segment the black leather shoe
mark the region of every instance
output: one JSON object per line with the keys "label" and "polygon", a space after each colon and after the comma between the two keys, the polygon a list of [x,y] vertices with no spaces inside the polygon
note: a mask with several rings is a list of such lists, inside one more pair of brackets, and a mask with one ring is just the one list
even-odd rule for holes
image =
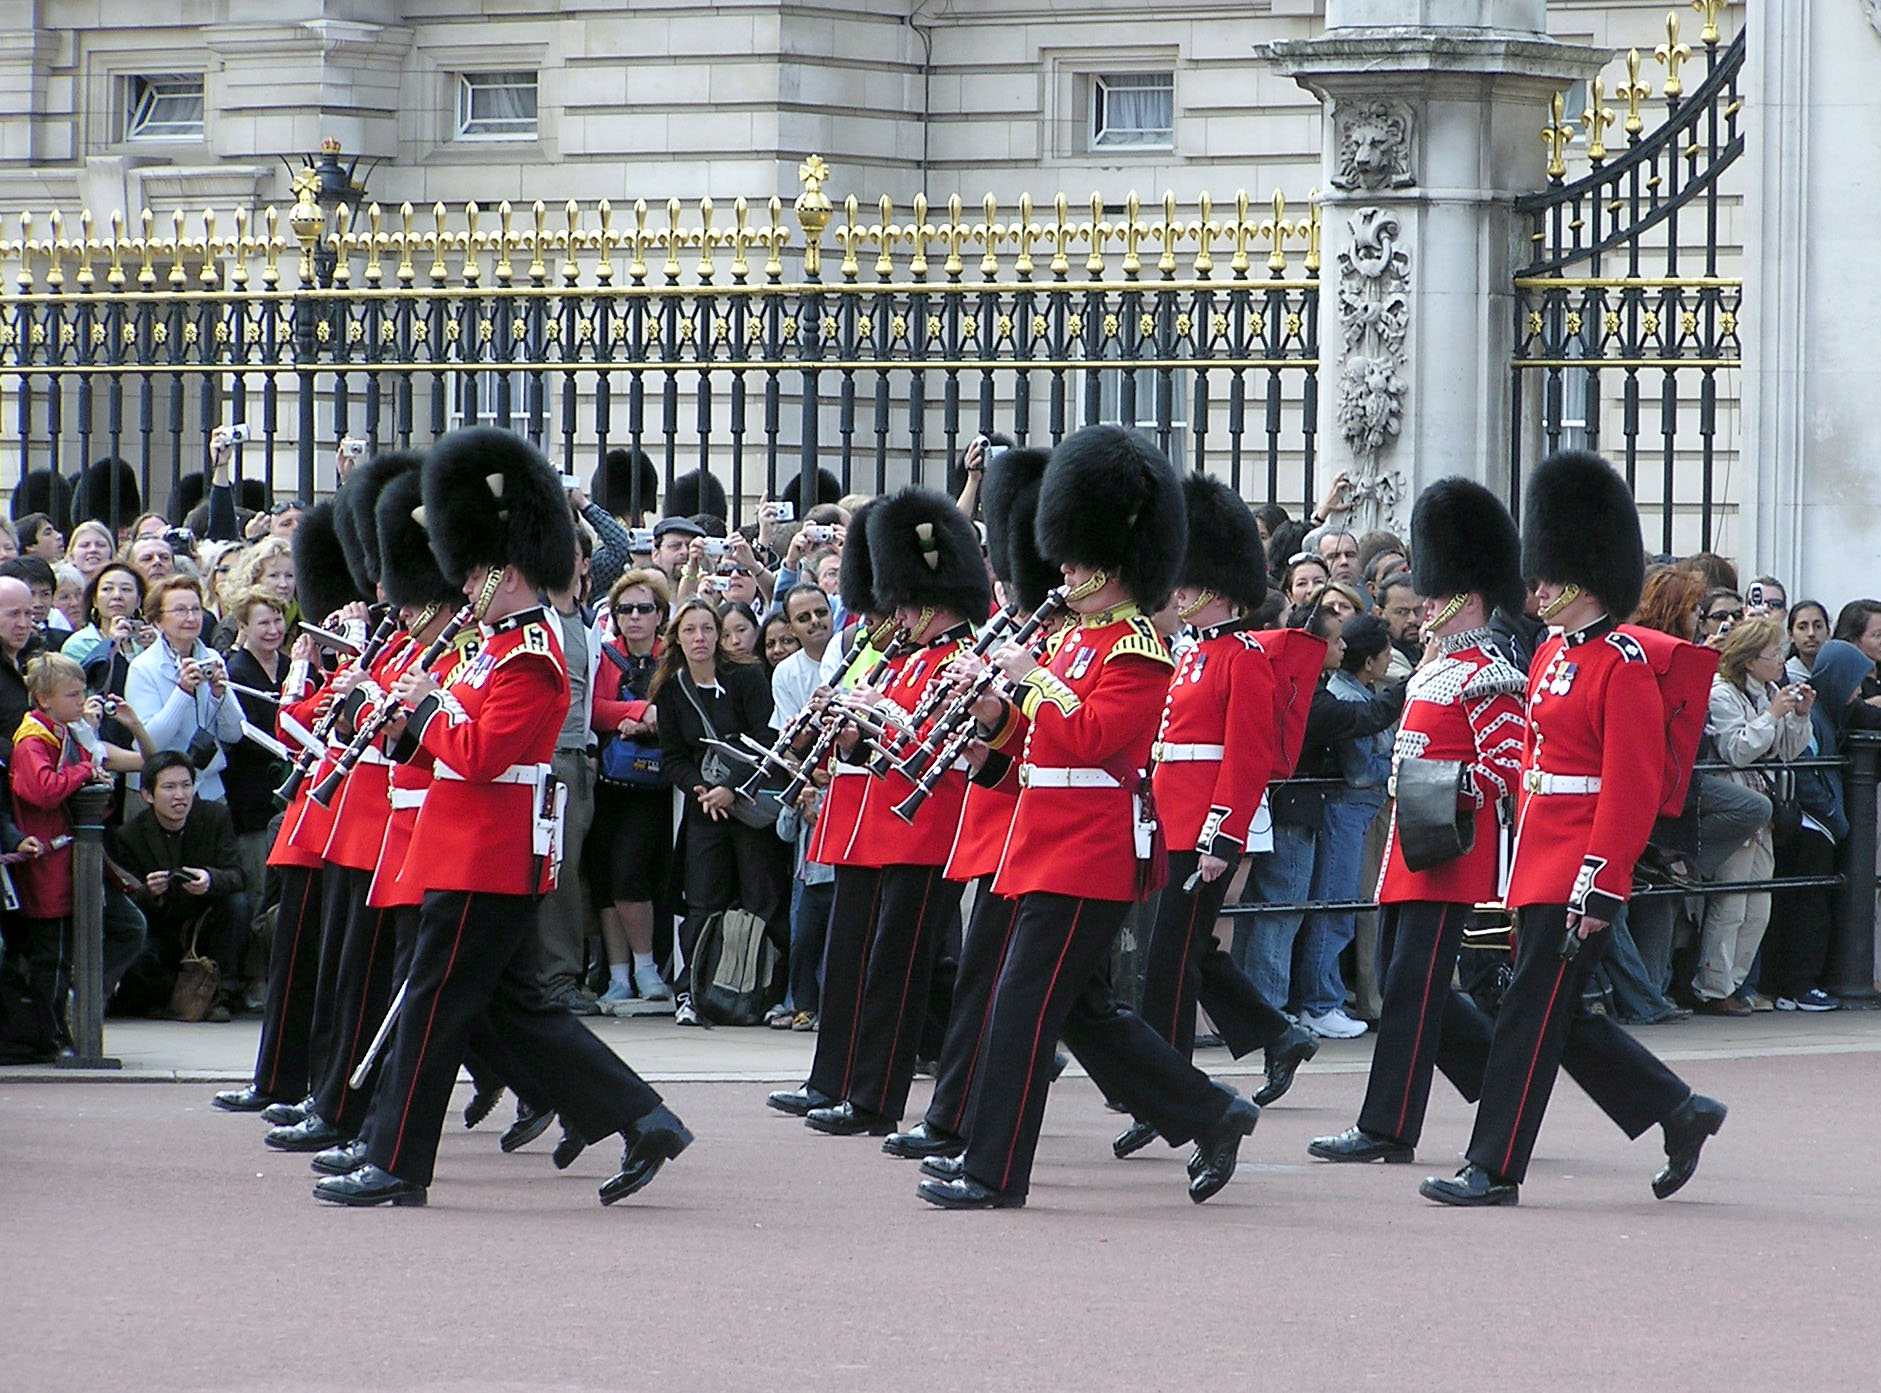
{"label": "black leather shoe", "polygon": [[799,1089],[774,1091],[767,1096],[767,1106],[793,1116],[804,1117],[813,1109],[830,1106],[839,1101],[806,1084]]}
{"label": "black leather shoe", "polygon": [[1141,1150],[1159,1137],[1157,1130],[1148,1124],[1141,1121],[1136,1121],[1114,1139],[1112,1145],[1113,1153],[1117,1159],[1123,1159]]}
{"label": "black leather shoe", "polygon": [[1429,1177],[1420,1185],[1419,1192],[1427,1198],[1448,1205],[1466,1207],[1513,1205],[1518,1204],[1519,1188],[1515,1183],[1498,1179],[1483,1167],[1471,1163],[1462,1168],[1454,1178]]}
{"label": "black leather shoe", "polygon": [[1265,1052],[1267,1083],[1251,1097],[1258,1106],[1265,1107],[1281,1098],[1290,1088],[1300,1064],[1313,1058],[1319,1050],[1318,1038],[1303,1027],[1294,1024]]}
{"label": "black leather shoe", "polygon": [[271,1148],[280,1151],[307,1153],[324,1151],[352,1139],[314,1113],[295,1126],[273,1128],[266,1135],[263,1142]]}
{"label": "black leather shoe", "polygon": [[326,1175],[348,1175],[366,1163],[366,1143],[361,1139],[356,1139],[314,1154],[310,1162],[311,1169]]}
{"label": "black leather shoe", "polygon": [[1727,1114],[1726,1106],[1714,1099],[1694,1093],[1688,1096],[1663,1122],[1667,1161],[1651,1182],[1654,1198],[1663,1199],[1677,1192],[1695,1172],[1703,1145],[1708,1138],[1718,1132]]}
{"label": "black leather shoe", "polygon": [[498,1084],[487,1088],[479,1088],[474,1091],[463,1112],[464,1127],[472,1130],[488,1117],[501,1097],[504,1091],[503,1085]]}
{"label": "black leather shoe", "polygon": [[599,1200],[605,1207],[640,1191],[654,1178],[665,1162],[676,1158],[693,1142],[693,1135],[670,1110],[662,1104],[639,1121],[626,1145],[620,1171],[598,1188]]}
{"label": "black leather shoe", "polygon": [[958,1156],[965,1148],[965,1138],[944,1129],[935,1127],[924,1120],[908,1131],[891,1133],[884,1139],[882,1148],[885,1153],[904,1159],[922,1159],[933,1156]]}
{"label": "black leather shoe", "polygon": [[1209,1199],[1224,1187],[1235,1171],[1239,1148],[1243,1139],[1252,1132],[1260,1116],[1260,1108],[1249,1100],[1234,1098],[1221,1119],[1208,1133],[1197,1138],[1198,1165],[1192,1169],[1188,1192],[1192,1201],[1199,1204]]}
{"label": "black leather shoe", "polygon": [[845,1100],[831,1106],[814,1108],[805,1115],[806,1125],[811,1129],[833,1135],[845,1136],[865,1133],[885,1137],[895,1130],[896,1120],[887,1118]]}
{"label": "black leather shoe", "polygon": [[212,1097],[212,1107],[225,1111],[245,1113],[258,1113],[274,1105],[279,1101],[271,1095],[260,1092],[252,1086],[218,1092]]}
{"label": "black leather shoe", "polygon": [[579,1157],[588,1145],[588,1141],[564,1121],[561,1136],[552,1153],[552,1162],[556,1169],[565,1170]]}
{"label": "black leather shoe", "polygon": [[271,1104],[260,1111],[260,1118],[274,1127],[289,1127],[297,1125],[313,1113],[315,1099],[310,1095],[298,1102],[281,1101]]}
{"label": "black leather shoe", "polygon": [[920,1169],[923,1174],[944,1181],[958,1179],[964,1176],[964,1156],[930,1156],[921,1162]]}
{"label": "black leather shoe", "polygon": [[519,1098],[514,1122],[504,1132],[499,1140],[500,1149],[505,1153],[513,1153],[543,1135],[556,1115],[549,1110],[538,1111]]}
{"label": "black leather shoe", "polygon": [[1414,1160],[1414,1146],[1393,1139],[1374,1135],[1354,1126],[1339,1134],[1317,1138],[1310,1142],[1307,1149],[1310,1155],[1320,1159],[1335,1162],[1364,1162],[1407,1163]]}
{"label": "black leather shoe", "polygon": [[991,1209],[1024,1207],[1024,1197],[1009,1195],[963,1175],[958,1178],[944,1181],[935,1179],[923,1180],[917,1188],[918,1195],[930,1204],[949,1209]]}
{"label": "black leather shoe", "polygon": [[426,1187],[402,1180],[372,1164],[366,1163],[348,1174],[326,1177],[313,1186],[313,1197],[327,1202],[355,1207],[365,1207],[389,1204],[396,1207],[426,1205]]}

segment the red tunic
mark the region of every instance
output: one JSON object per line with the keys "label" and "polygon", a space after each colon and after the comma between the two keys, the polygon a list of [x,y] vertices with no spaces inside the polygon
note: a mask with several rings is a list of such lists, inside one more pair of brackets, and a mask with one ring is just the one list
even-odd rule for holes
{"label": "red tunic", "polygon": [[[377,866],[389,810],[388,793],[391,766],[381,742],[369,747],[345,778],[331,804],[331,827],[323,854],[327,862],[351,869],[370,871]],[[420,653],[403,629],[385,644],[368,671],[369,679],[385,691]],[[356,726],[366,720],[375,704],[362,686],[353,717]]]}
{"label": "red tunic", "polygon": [[1011,899],[1037,892],[1128,903],[1138,897],[1136,790],[1156,732],[1173,665],[1158,634],[1132,603],[1091,616],[1053,636],[1045,665],[1021,682],[1020,705],[988,744],[1001,751],[1023,744],[1020,796],[994,892]]}
{"label": "red tunic", "polygon": [[[288,803],[267,860],[273,866],[319,869],[324,863],[320,853],[328,829],[326,811],[314,806],[320,815],[317,841],[312,832],[305,843],[296,842],[295,835],[310,802],[309,793],[331,768],[330,754],[323,754],[313,770],[301,783],[294,796]],[[277,717],[277,734],[294,749],[300,749],[299,742],[290,735],[279,715],[289,715],[310,731],[317,721],[324,702],[325,677],[316,669],[310,674],[308,688],[297,698],[289,698],[285,692]]]}
{"label": "red tunic", "polygon": [[1275,757],[1271,780],[1291,778],[1301,754],[1308,712],[1324,666],[1326,641],[1302,629],[1260,630],[1253,634],[1268,656],[1274,681],[1274,726],[1277,736],[1273,746]]}
{"label": "red tunic", "polygon": [[[913,791],[908,779],[894,772],[873,781],[864,798],[857,842],[871,865],[945,866],[958,830],[967,783],[965,769],[949,769],[941,778],[909,823],[892,811]],[[963,624],[923,644],[896,664],[882,695],[905,713],[912,713],[948,662],[970,645],[970,630]],[[934,726],[931,720],[922,728],[925,735]]]}
{"label": "red tunic", "polygon": [[[884,864],[858,835],[871,789],[878,781],[871,779],[862,764],[832,759],[828,766],[829,779],[818,806],[816,818],[806,850],[806,859],[822,865],[879,868]],[[859,684],[881,656],[865,643],[852,657],[837,685],[850,688]]]}
{"label": "red tunic", "polygon": [[483,628],[479,655],[453,673],[450,684],[417,703],[407,728],[436,762],[436,778],[419,812],[401,875],[428,890],[477,892],[518,896],[546,893],[552,882],[550,859],[535,852],[534,827],[541,778],[547,775],[570,700],[570,687],[559,640],[543,609],[534,606]]}
{"label": "red tunic", "polygon": [[1491,645],[1488,629],[1477,629],[1444,637],[1441,657],[1417,670],[1410,679],[1393,752],[1394,763],[1411,758],[1470,762],[1477,830],[1469,853],[1418,873],[1406,866],[1397,840],[1395,808],[1378,896],[1381,903],[1420,901],[1474,905],[1493,900],[1498,893],[1499,839],[1495,809],[1500,799],[1514,796],[1522,768],[1526,721],[1524,703],[1526,678]]}
{"label": "red tunic", "polygon": [[[1633,867],[1648,839],[1663,791],[1665,718],[1658,684],[1642,645],[1604,619],[1573,635],[1551,635],[1534,657],[1528,685],[1528,730],[1508,906],[1563,905],[1610,922],[1630,897]],[[1536,786],[1551,779],[1600,780],[1599,792],[1540,792]]]}
{"label": "red tunic", "polygon": [[[406,759],[395,761],[391,767],[388,793],[389,811],[367,902],[372,909],[416,905],[422,902],[424,885],[400,878],[419,811],[433,783],[434,757],[420,746]],[[446,685],[457,667],[475,654],[477,634],[467,629],[429,668],[434,677]]]}
{"label": "red tunic", "polygon": [[1019,793],[1017,761],[996,752],[988,752],[988,763],[968,781],[955,838],[943,874],[949,880],[966,882],[997,873],[1010,831]]}
{"label": "red tunic", "polygon": [[1208,629],[1181,655],[1170,683],[1154,754],[1153,792],[1170,850],[1193,850],[1234,863],[1243,853],[1250,824],[1276,763],[1276,683],[1273,669],[1262,643],[1238,620]]}
{"label": "red tunic", "polygon": [[1696,753],[1708,717],[1711,683],[1719,662],[1719,650],[1681,640],[1661,631],[1627,624],[1618,630],[1636,639],[1644,650],[1658,682],[1665,711],[1665,777],[1659,813],[1666,818],[1681,815],[1693,774]]}

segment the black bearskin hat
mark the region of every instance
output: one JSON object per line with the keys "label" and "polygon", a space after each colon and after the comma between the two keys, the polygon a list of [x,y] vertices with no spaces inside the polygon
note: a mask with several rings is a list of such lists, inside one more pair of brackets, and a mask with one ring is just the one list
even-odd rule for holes
{"label": "black bearskin hat", "polygon": [[877,600],[885,611],[905,606],[943,608],[975,624],[986,618],[991,606],[991,585],[976,531],[951,498],[933,490],[910,486],[882,500],[871,512],[866,524]]}
{"label": "black bearskin hat", "polygon": [[882,499],[870,499],[853,512],[846,534],[847,540],[840,557],[839,592],[844,611],[852,618],[867,613],[880,615],[884,610],[877,599],[869,538],[870,522]]}
{"label": "black bearskin hat", "polygon": [[1177,577],[1181,583],[1206,589],[1246,609],[1253,610],[1266,598],[1267,582],[1265,555],[1254,516],[1246,502],[1233,489],[1197,470],[1182,481],[1188,521],[1188,545]]}
{"label": "black bearskin hat", "polygon": [[695,517],[703,513],[730,522],[730,515],[726,492],[722,484],[710,473],[694,470],[677,477],[669,488],[664,511],[666,516]]}
{"label": "black bearskin hat", "polygon": [[995,574],[1007,587],[1008,598],[1027,611],[1035,609],[1049,591],[1061,581],[1061,572],[1038,554],[1035,525],[1040,482],[1050,457],[1046,450],[1025,447],[1002,450],[988,461],[980,496],[987,538],[988,556]]}
{"label": "black bearskin hat", "polygon": [[[73,523],[94,518],[110,527],[126,526],[143,511],[137,472],[127,461],[113,457],[105,457],[88,466],[80,476],[75,494],[72,516]],[[114,486],[117,493],[114,518]]]}
{"label": "black bearskin hat", "polygon": [[1637,607],[1644,581],[1645,556],[1636,504],[1623,478],[1602,457],[1586,451],[1562,451],[1543,461],[1533,472],[1527,486],[1522,534],[1521,571],[1528,578],[1576,585],[1598,597],[1614,620],[1624,620]]}
{"label": "black bearskin hat", "polygon": [[421,469],[422,456],[405,452],[385,452],[355,467],[334,499],[336,531],[356,586],[367,595],[374,593],[381,578],[382,560],[376,513],[378,498],[393,479]]}
{"label": "black bearskin hat", "polygon": [[381,561],[380,580],[387,602],[395,606],[456,606],[464,600],[461,591],[444,576],[432,551],[427,531],[413,514],[423,503],[423,479],[417,468],[391,476],[379,492],[374,519]]}
{"label": "black bearskin hat", "polygon": [[1187,517],[1180,480],[1171,463],[1147,437],[1115,425],[1093,425],[1068,435],[1055,449],[1042,480],[1036,530],[1040,551],[1049,561],[1101,568],[1117,576],[1144,611],[1159,609],[1166,602],[1180,568],[1187,541]]}
{"label": "black bearskin hat", "polygon": [[793,472],[780,490],[780,499],[793,505],[800,520],[811,507],[827,504],[835,504],[845,495],[839,478],[828,469],[818,468],[816,472],[816,497],[807,504],[801,499],[802,481],[801,472]]}
{"label": "black bearskin hat", "polygon": [[54,471],[44,468],[27,471],[15,488],[11,500],[11,516],[16,520],[36,512],[47,514],[61,531],[69,531],[73,491],[71,485]]}
{"label": "black bearskin hat", "polygon": [[1499,608],[1520,615],[1526,595],[1521,572],[1521,547],[1515,524],[1504,504],[1483,485],[1461,477],[1448,477],[1426,487],[1415,501],[1411,522],[1412,583],[1417,595],[1440,599],[1473,592],[1482,595],[1491,610]]}
{"label": "black bearskin hat", "polygon": [[334,502],[322,502],[308,511],[295,531],[292,543],[299,601],[302,614],[311,622],[322,623],[338,609],[363,597],[356,588],[337,535]]}
{"label": "black bearskin hat", "polygon": [[646,453],[637,450],[610,449],[592,475],[590,491],[593,500],[607,512],[619,517],[627,517],[632,511],[634,478],[638,476],[640,509],[651,513],[657,506],[659,474]]}
{"label": "black bearskin hat", "polygon": [[168,516],[173,525],[186,525],[190,513],[206,499],[207,480],[203,471],[194,471],[180,476],[169,500]]}
{"label": "black bearskin hat", "polygon": [[424,522],[443,575],[459,586],[474,568],[514,565],[533,585],[553,592],[571,585],[576,567],[577,544],[572,513],[559,475],[535,448],[520,436],[494,427],[471,427],[449,433],[433,446],[422,468]]}

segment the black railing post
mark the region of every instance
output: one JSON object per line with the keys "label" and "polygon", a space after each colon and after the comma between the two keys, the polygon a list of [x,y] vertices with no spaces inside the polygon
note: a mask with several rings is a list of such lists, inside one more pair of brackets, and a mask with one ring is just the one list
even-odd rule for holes
{"label": "black railing post", "polygon": [[68,804],[74,825],[73,886],[73,937],[71,1031],[74,1053],[57,1061],[61,1067],[120,1069],[120,1061],[103,1054],[104,971],[103,958],[104,860],[104,820],[110,804],[109,791],[88,787],[73,795]]}
{"label": "black railing post", "polygon": [[1826,989],[1848,1007],[1871,1010],[1881,1005],[1875,986],[1876,853],[1877,849],[1877,777],[1881,770],[1881,734],[1854,731],[1847,739],[1848,767],[1844,775],[1845,808],[1850,830],[1845,850],[1845,876],[1829,959]]}

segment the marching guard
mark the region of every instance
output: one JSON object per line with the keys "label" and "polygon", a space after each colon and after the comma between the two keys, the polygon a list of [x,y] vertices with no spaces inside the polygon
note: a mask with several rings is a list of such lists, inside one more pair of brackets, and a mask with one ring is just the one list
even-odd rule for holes
{"label": "marching guard", "polygon": [[1643,644],[1616,623],[1636,606],[1645,575],[1637,509],[1625,481],[1601,458],[1567,451],[1543,461],[1531,478],[1524,508],[1523,572],[1538,579],[1541,616],[1554,630],[1535,655],[1527,688],[1528,727],[1507,905],[1516,911],[1516,961],[1490,1044],[1482,1095],[1465,1165],[1454,1178],[1431,1177],[1419,1188],[1426,1197],[1452,1206],[1516,1204],[1557,1071],[1564,1065],[1631,1138],[1660,1125],[1668,1160],[1651,1182],[1655,1197],[1666,1198],[1690,1180],[1705,1142],[1725,1120],[1725,1105],[1696,1093],[1611,1018],[1586,1011],[1581,992],[1607,946],[1607,931],[1630,897],[1633,870],[1660,807],[1667,770],[1667,706]]}
{"label": "marching guard", "polygon": [[557,875],[560,798],[549,764],[569,700],[569,681],[542,594],[566,586],[575,566],[574,526],[556,474],[531,446],[508,432],[482,427],[457,431],[434,445],[423,469],[423,520],[442,573],[461,584],[482,634],[479,654],[442,684],[430,671],[407,670],[389,692],[410,715],[384,732],[394,740],[406,735],[434,759],[434,781],[417,815],[404,865],[426,886],[409,971],[397,1005],[391,1042],[368,1122],[366,1161],[348,1174],[328,1176],[313,1188],[317,1199],[354,1206],[424,1204],[451,1089],[479,1014],[550,1091],[550,1102],[585,1139],[624,1135],[622,1170],[600,1188],[604,1205],[634,1193],[691,1143],[691,1135],[648,1085],[576,1019],[548,1003],[534,967],[538,903]]}

